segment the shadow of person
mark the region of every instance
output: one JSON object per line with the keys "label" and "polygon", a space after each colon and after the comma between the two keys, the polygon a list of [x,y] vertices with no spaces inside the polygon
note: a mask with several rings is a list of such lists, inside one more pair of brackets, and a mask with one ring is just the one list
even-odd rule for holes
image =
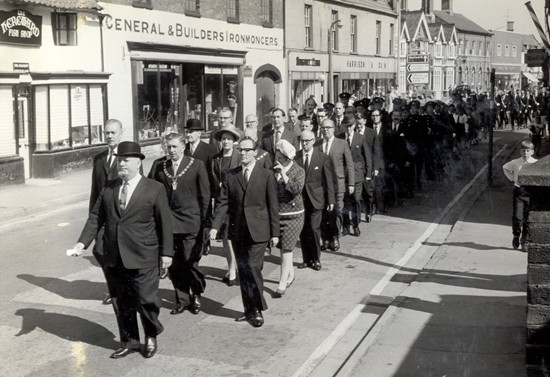
{"label": "shadow of person", "polygon": [[100,325],[82,318],[70,315],[48,312],[42,309],[26,308],[16,310],[15,315],[22,317],[22,325],[17,337],[29,334],[37,328],[66,340],[74,342],[80,342],[108,349],[116,349],[120,343],[115,341],[115,336],[111,331]]}
{"label": "shadow of person", "polygon": [[62,279],[51,277],[43,277],[26,274],[19,274],[17,277],[30,283],[67,299],[90,300],[98,300],[102,298],[107,290],[107,285],[103,282],[95,282],[84,280],[67,281]]}
{"label": "shadow of person", "polygon": [[[203,295],[201,298],[201,312],[204,312],[206,314],[220,317],[235,318],[241,315],[242,313],[231,309],[225,308],[223,304],[219,302],[209,298]],[[161,303],[161,308],[171,310],[175,307],[175,298],[173,290],[163,289],[159,289],[159,296]]]}

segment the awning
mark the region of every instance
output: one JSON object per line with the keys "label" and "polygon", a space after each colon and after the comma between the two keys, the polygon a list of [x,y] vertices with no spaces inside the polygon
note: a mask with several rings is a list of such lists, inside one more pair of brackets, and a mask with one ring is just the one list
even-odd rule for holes
{"label": "awning", "polygon": [[537,77],[532,74],[528,72],[522,72],[525,77],[530,81],[534,83],[537,83],[539,81]]}

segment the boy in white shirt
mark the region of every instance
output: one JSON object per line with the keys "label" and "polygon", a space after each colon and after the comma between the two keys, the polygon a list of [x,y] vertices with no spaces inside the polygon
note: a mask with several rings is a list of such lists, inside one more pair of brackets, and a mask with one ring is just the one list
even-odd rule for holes
{"label": "boy in white shirt", "polygon": [[518,175],[522,168],[526,164],[532,164],[538,160],[533,157],[534,151],[534,145],[530,141],[526,140],[521,143],[521,157],[513,160],[507,163],[503,166],[503,171],[506,177],[514,184],[512,225],[513,235],[513,248],[518,249],[521,244],[522,251],[525,242],[529,235],[528,215],[529,211],[529,195],[526,189],[518,184]]}

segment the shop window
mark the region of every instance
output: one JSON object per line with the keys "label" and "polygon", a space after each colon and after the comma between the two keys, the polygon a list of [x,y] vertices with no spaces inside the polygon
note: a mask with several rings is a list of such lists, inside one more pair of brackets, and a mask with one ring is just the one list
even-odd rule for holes
{"label": "shop window", "polygon": [[233,117],[233,124],[236,124],[238,104],[238,70],[236,67],[204,66],[205,82],[205,112],[208,122],[208,130],[217,127],[217,116],[222,108],[228,108],[232,111]]}
{"label": "shop window", "polygon": [[184,0],[184,13],[188,16],[200,16],[200,0]]}
{"label": "shop window", "polygon": [[261,13],[262,25],[268,27],[272,27],[273,25],[273,7],[272,0],[261,0]]}
{"label": "shop window", "polygon": [[239,0],[227,0],[227,21],[232,22],[239,22]]}
{"label": "shop window", "polygon": [[38,151],[62,149],[87,146],[104,142],[103,135],[103,125],[106,120],[104,93],[106,89],[104,84],[78,84],[62,85],[41,85],[35,87],[35,103],[36,147]]}
{"label": "shop window", "polygon": [[54,45],[65,46],[72,46],[77,45],[77,13],[63,13],[53,12],[52,15],[52,25],[54,40]]}

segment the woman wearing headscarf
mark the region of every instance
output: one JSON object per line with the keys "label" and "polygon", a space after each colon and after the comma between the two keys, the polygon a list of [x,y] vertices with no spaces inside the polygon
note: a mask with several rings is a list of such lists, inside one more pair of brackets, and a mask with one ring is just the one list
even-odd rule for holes
{"label": "woman wearing headscarf", "polygon": [[[235,143],[239,141],[240,137],[240,132],[232,125],[225,128],[219,129],[214,132],[212,138],[220,142],[221,148],[219,152],[213,157],[211,167],[212,186],[211,190],[212,196],[217,202],[221,191],[222,184],[228,171],[240,165],[240,155],[234,147]],[[222,279],[228,286],[232,286],[236,284],[237,267],[235,255],[231,243],[227,238],[227,226],[228,216],[223,226],[218,235],[222,240],[223,247],[228,263],[228,271]]]}
{"label": "woman wearing headscarf", "polygon": [[281,271],[278,287],[274,295],[275,299],[283,296],[286,290],[294,282],[293,253],[294,249],[303,226],[304,218],[304,208],[301,194],[305,183],[305,173],[303,169],[293,161],[296,154],[296,150],[292,144],[286,140],[282,139],[277,143],[276,148],[275,162],[273,167],[277,184],[277,192],[279,204],[280,230]]}

